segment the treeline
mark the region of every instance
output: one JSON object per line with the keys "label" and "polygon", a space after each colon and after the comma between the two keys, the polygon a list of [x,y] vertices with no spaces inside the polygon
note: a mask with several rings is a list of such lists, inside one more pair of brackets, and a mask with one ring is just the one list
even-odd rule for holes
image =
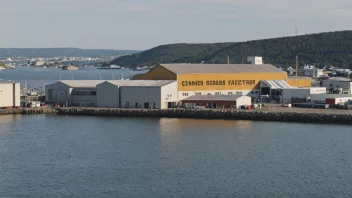
{"label": "treeline", "polygon": [[111,63],[116,64],[126,67],[143,66],[151,66],[160,63],[200,63],[204,61],[204,63],[215,63],[219,64],[226,63],[228,55],[232,63],[246,63],[246,56],[262,56],[265,63],[272,64],[283,67],[294,66],[297,54],[299,57],[300,65],[309,64],[313,64],[320,67],[327,66],[335,66],[345,68],[352,68],[352,31],[341,31],[335,32],[314,34],[291,37],[287,37],[234,43],[194,44],[173,44],[160,46],[143,52],[118,58]]}

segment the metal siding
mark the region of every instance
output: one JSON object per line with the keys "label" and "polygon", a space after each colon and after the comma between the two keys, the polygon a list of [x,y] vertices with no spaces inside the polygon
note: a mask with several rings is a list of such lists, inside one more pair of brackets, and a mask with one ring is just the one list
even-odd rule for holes
{"label": "metal siding", "polygon": [[[177,87],[177,83],[176,81],[172,83],[165,86],[161,87],[161,97],[160,95],[161,102],[160,100],[161,105],[161,109],[165,109],[169,107],[164,105],[166,104],[164,103],[169,102],[178,102],[178,94]],[[171,95],[171,97],[166,97],[169,95]]]}
{"label": "metal siding", "polygon": [[296,87],[311,87],[312,83],[312,79],[288,79],[287,82],[289,85]]}
{"label": "metal siding", "polygon": [[[287,73],[254,73],[250,74],[238,73],[228,73],[226,74],[178,74],[178,87],[179,91],[192,91],[215,90],[248,90],[259,89],[260,81],[263,80],[287,80]],[[237,81],[254,81],[254,83],[252,84],[245,83],[245,85],[231,85],[229,81]],[[183,86],[184,82],[190,82],[188,81],[198,82],[202,82],[203,86]],[[207,81],[224,81],[225,85],[207,85]]]}
{"label": "metal siding", "polygon": [[135,108],[135,104],[138,103],[138,107],[136,108],[144,108],[144,103],[149,103],[149,107],[153,107],[153,103],[157,104],[156,105],[156,108],[160,109],[161,107],[161,100],[160,102],[161,96],[161,87],[133,87],[125,86],[127,87],[122,86],[121,88],[120,86],[121,99],[121,103],[122,105],[128,102],[130,108]]}
{"label": "metal siding", "polygon": [[120,108],[119,104],[120,103],[119,98],[119,87],[106,82],[107,83],[104,83],[97,85],[97,107]]}
{"label": "metal siding", "polygon": [[236,107],[239,108],[239,107],[244,105],[251,106],[252,103],[251,98],[252,97],[245,96],[241,96],[243,97],[239,97],[236,101]]}
{"label": "metal siding", "polygon": [[0,86],[0,107],[4,107],[13,106],[13,84],[11,83],[1,83]]}
{"label": "metal siding", "polygon": [[20,88],[21,90],[20,85],[20,83],[15,83],[15,99],[14,97],[15,104],[13,104],[17,107],[21,106],[20,105],[20,101],[21,103],[20,98]]}
{"label": "metal siding", "polygon": [[160,66],[162,66],[173,73],[178,74],[207,74],[230,73],[265,73],[282,73],[286,74],[287,73],[274,66],[269,64],[256,65],[252,64],[160,64]]}

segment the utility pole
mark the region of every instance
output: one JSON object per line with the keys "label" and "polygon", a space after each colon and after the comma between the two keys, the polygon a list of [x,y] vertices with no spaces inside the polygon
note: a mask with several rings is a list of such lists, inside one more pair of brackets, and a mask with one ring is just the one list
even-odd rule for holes
{"label": "utility pole", "polygon": [[298,76],[298,68],[299,62],[298,55],[296,55],[296,76]]}

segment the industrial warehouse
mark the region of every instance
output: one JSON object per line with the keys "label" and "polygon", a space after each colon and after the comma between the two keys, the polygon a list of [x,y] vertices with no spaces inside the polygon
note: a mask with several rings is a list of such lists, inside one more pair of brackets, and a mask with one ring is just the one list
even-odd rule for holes
{"label": "industrial warehouse", "polygon": [[304,97],[310,97],[311,94],[325,94],[327,89],[321,88],[319,89],[311,88],[311,78],[297,77],[288,77],[287,73],[270,64],[262,64],[261,60],[255,60],[259,57],[250,57],[248,62],[253,64],[161,64],[157,65],[147,73],[135,75],[132,80],[113,80],[109,81],[93,80],[76,80],[62,81],[46,86],[46,102],[54,104],[69,106],[92,107],[121,108],[148,108],[163,109],[179,107],[193,107],[199,104],[209,104],[206,106],[213,108],[223,106],[234,106],[237,108],[242,105],[250,106],[248,99],[251,101],[264,95],[271,100],[278,102],[292,102],[292,98],[301,97],[303,92]]}

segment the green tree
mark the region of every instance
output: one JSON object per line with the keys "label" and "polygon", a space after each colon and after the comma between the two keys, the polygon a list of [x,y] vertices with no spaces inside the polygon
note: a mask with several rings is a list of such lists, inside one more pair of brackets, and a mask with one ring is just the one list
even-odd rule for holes
{"label": "green tree", "polygon": [[247,56],[262,56],[266,63],[272,64],[278,66],[285,67],[288,65],[295,65],[295,56],[299,56],[300,65],[305,64],[314,64],[319,67],[328,66],[336,66],[344,68],[352,68],[350,61],[352,58],[352,31],[341,31],[334,32],[288,37],[233,43],[196,44],[176,44],[164,45],[135,54],[120,57],[112,61],[111,64],[115,64],[126,67],[144,66],[145,65],[151,66],[160,63],[200,63],[203,61],[206,63],[216,63],[221,64],[225,63],[228,55],[232,63],[236,64],[245,63]]}
{"label": "green tree", "polygon": [[5,64],[2,62],[0,62],[0,68],[5,68]]}

